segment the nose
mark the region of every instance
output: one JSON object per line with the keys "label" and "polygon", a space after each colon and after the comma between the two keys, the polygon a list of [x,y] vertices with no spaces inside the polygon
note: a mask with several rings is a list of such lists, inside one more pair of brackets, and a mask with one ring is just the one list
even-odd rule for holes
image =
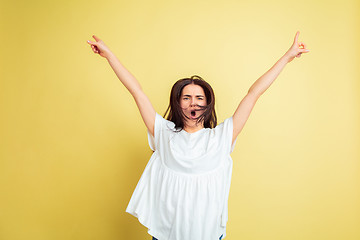
{"label": "nose", "polygon": [[196,100],[197,99],[193,98],[191,100],[191,105],[194,106],[196,105]]}

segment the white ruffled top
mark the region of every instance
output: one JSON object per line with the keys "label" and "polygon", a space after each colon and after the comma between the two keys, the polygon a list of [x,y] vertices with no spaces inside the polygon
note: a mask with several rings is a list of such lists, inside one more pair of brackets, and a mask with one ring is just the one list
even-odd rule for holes
{"label": "white ruffled top", "polygon": [[213,128],[204,128],[194,133],[189,133],[183,130],[176,132],[174,123],[165,119],[156,112],[154,132],[154,137],[148,133],[149,147],[154,151],[135,189],[128,205],[126,211],[136,217],[142,225],[148,228],[148,233],[159,240],[183,240],[187,239],[208,240],[218,240],[221,235],[226,236],[226,225],[228,218],[228,201],[232,170],[232,160],[230,156],[235,144],[231,144],[232,140],[233,124],[232,117],[228,118],[222,123]]}

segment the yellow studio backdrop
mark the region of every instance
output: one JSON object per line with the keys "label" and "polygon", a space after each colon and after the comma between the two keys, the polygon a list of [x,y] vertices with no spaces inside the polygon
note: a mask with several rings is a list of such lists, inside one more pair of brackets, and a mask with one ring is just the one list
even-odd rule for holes
{"label": "yellow studio backdrop", "polygon": [[152,239],[136,218],[124,211],[151,154],[147,141],[147,132],[133,99],[118,79],[105,59],[93,53],[86,41],[94,34],[101,38],[137,78],[159,114],[163,115],[168,104],[171,87],[176,80],[196,74],[208,81],[215,90],[219,123],[231,116],[251,85],[281,57],[292,44],[296,31],[300,31],[299,40],[305,42],[310,51],[288,64],[273,84],[259,99],[247,123],[239,136],[232,156],[234,165],[229,204],[229,217],[226,240],[360,240],[360,193],[359,158],[360,119],[359,78],[360,6],[358,0],[328,1],[290,1],[286,0],[266,1],[72,1],[1,1],[0,10],[1,30],[0,105],[1,109],[0,180],[0,240],[85,240]]}

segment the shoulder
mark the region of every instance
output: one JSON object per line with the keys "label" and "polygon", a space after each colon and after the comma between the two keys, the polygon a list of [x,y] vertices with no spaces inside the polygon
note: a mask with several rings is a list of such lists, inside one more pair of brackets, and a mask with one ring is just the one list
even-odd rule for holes
{"label": "shoulder", "polygon": [[233,120],[232,116],[226,119],[215,127],[216,128],[212,128],[213,131],[221,131],[228,128],[232,128],[233,124]]}
{"label": "shoulder", "polygon": [[175,129],[175,124],[173,122],[166,119],[161,116],[160,114],[156,113],[155,124],[159,130],[162,129],[176,130]]}

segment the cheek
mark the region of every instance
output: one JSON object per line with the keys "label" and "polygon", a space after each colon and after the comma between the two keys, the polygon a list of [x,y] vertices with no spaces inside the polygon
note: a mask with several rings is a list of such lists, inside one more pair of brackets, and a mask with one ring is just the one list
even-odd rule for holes
{"label": "cheek", "polygon": [[189,104],[188,103],[184,101],[180,101],[180,107],[183,108],[188,108],[189,106]]}
{"label": "cheek", "polygon": [[202,100],[199,105],[203,106],[207,106],[207,101],[206,100]]}

